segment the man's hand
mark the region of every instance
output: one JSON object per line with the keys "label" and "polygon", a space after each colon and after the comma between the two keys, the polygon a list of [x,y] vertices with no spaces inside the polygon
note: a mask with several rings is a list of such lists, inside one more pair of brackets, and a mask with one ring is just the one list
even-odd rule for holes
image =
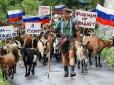
{"label": "man's hand", "polygon": [[55,33],[55,32],[54,28],[51,28],[50,31],[51,32]]}
{"label": "man's hand", "polygon": [[50,27],[51,26],[54,24],[54,20],[52,18],[49,23]]}

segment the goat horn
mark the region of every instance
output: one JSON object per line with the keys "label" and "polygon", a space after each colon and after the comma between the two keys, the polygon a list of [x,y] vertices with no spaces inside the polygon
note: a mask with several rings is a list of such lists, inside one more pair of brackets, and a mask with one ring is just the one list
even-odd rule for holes
{"label": "goat horn", "polygon": [[112,39],[114,39],[114,36],[111,35]]}
{"label": "goat horn", "polygon": [[112,38],[108,38],[111,40],[112,40]]}

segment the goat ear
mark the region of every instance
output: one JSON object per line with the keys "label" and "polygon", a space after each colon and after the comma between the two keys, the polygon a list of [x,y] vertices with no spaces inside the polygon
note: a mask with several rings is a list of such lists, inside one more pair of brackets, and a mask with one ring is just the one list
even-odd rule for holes
{"label": "goat ear", "polygon": [[2,49],[3,49],[3,45],[2,47],[0,47]]}

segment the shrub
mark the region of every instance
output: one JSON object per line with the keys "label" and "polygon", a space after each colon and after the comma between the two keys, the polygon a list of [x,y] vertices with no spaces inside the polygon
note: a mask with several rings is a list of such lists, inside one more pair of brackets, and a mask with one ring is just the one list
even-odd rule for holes
{"label": "shrub", "polygon": [[107,48],[109,49],[104,49],[101,54],[102,57],[104,57],[102,58],[106,60],[107,64],[113,67],[114,69],[114,55],[113,51],[114,53],[114,48]]}
{"label": "shrub", "polygon": [[3,80],[2,71],[0,69],[0,85],[9,85],[8,80],[7,82],[4,78]]}

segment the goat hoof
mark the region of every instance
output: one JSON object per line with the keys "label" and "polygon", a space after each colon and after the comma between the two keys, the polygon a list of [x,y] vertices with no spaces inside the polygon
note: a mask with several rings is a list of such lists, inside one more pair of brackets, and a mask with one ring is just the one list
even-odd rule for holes
{"label": "goat hoof", "polygon": [[98,65],[95,66],[98,67]]}
{"label": "goat hoof", "polygon": [[92,63],[89,64],[92,65]]}
{"label": "goat hoof", "polygon": [[34,75],[34,72],[32,72],[32,75]]}
{"label": "goat hoof", "polygon": [[88,73],[88,70],[85,70],[85,73]]}
{"label": "goat hoof", "polygon": [[25,74],[25,78],[26,77],[29,75]]}
{"label": "goat hoof", "polygon": [[10,74],[9,72],[8,76],[12,75]]}
{"label": "goat hoof", "polygon": [[7,80],[9,78],[6,77],[5,79]]}
{"label": "goat hoof", "polygon": [[100,67],[102,67],[101,63],[99,66]]}
{"label": "goat hoof", "polygon": [[16,73],[16,71],[13,72]]}
{"label": "goat hoof", "polygon": [[46,63],[43,63],[43,65],[46,65]]}
{"label": "goat hoof", "polygon": [[14,77],[11,77],[12,80]]}
{"label": "goat hoof", "polygon": [[82,74],[84,74],[84,71],[82,71]]}
{"label": "goat hoof", "polygon": [[31,73],[32,71],[32,75],[34,75],[34,71],[32,69]]}
{"label": "goat hoof", "polygon": [[80,69],[79,65],[78,68],[79,69]]}
{"label": "goat hoof", "polygon": [[31,74],[29,73],[26,75],[29,76]]}

